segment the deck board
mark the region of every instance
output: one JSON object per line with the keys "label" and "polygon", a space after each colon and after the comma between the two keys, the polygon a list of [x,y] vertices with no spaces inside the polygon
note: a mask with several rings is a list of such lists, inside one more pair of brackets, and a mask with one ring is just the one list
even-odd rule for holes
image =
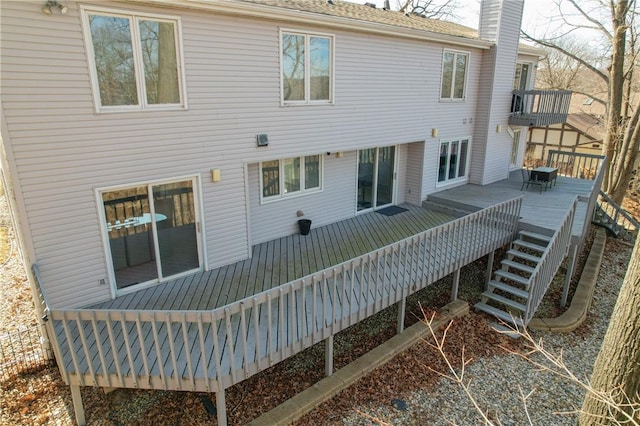
{"label": "deck board", "polygon": [[[511,173],[507,179],[492,183],[484,186],[469,184],[432,194],[427,197],[429,201],[474,209],[482,209],[519,196],[524,196],[521,212],[521,222],[528,224],[533,227],[555,231],[561,224],[576,196],[590,197],[595,181],[561,176],[557,177],[557,184],[540,193],[538,188],[526,188],[521,191],[522,181],[521,171],[517,170]],[[572,235],[581,235],[586,213],[586,203],[579,203],[577,208],[572,230]]]}
{"label": "deck board", "polygon": [[[251,299],[239,309],[246,315],[234,314],[213,322],[202,324],[204,336],[200,335],[196,324],[182,325],[181,319],[162,320],[154,331],[148,322],[141,325],[142,334],[137,333],[135,321],[123,324],[130,333],[131,359],[125,348],[121,322],[117,321],[113,331],[115,353],[110,353],[109,336],[104,326],[98,330],[99,340],[89,342],[91,348],[88,361],[81,353],[77,360],[80,370],[87,371],[88,363],[96,369],[101,363],[97,348],[102,344],[110,375],[119,376],[124,381],[147,376],[142,360],[146,352],[149,372],[156,384],[160,379],[164,388],[188,388],[196,385],[183,382],[183,377],[195,376],[195,380],[214,378],[232,373],[250,375],[259,360],[275,348],[282,348],[275,357],[285,357],[301,349],[290,347],[294,343],[301,346],[300,336],[312,335],[325,329],[336,319],[340,319],[339,330],[398,300],[398,291],[409,282],[430,283],[459,267],[459,253],[465,245],[471,245],[482,233],[495,232],[495,226],[473,223],[462,234],[464,241],[448,238],[447,225],[434,238],[407,249],[402,246],[393,250],[393,256],[376,258],[365,268],[353,262],[337,269],[335,279],[313,281],[314,287],[294,291],[283,298],[273,299],[256,310]],[[251,258],[231,265],[191,275],[151,287],[89,308],[94,309],[160,310],[183,311],[196,310],[209,311],[341,263],[452,220],[454,216],[405,204],[409,211],[390,217],[375,213],[362,214],[348,220],[312,229],[308,236],[295,235],[256,245]],[[215,347],[221,353],[222,365],[218,368],[212,361]],[[70,371],[75,371],[75,365],[67,352],[65,367]],[[321,310],[315,304],[312,292],[323,301]],[[238,332],[243,319],[247,328],[245,335]],[[422,255],[428,261],[420,267],[418,261]],[[59,329],[57,334],[61,340],[65,339],[63,331]],[[73,347],[81,347],[76,336]],[[89,323],[84,322],[83,329],[90,330]],[[233,336],[232,340],[227,339],[228,329]],[[384,295],[383,301],[373,295]],[[246,365],[237,365],[243,358]],[[116,372],[116,363],[123,368]],[[469,195],[463,202],[471,202]],[[374,299],[377,307],[370,306]]]}

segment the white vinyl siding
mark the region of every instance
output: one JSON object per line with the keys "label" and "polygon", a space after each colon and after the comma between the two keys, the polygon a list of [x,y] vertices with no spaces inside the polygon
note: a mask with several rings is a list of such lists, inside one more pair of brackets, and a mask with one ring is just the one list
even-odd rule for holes
{"label": "white vinyl siding", "polygon": [[[250,218],[249,218],[251,241],[253,245],[298,232],[297,220],[302,218],[312,220],[312,229],[323,225],[354,216],[356,200],[355,196],[356,186],[356,152],[352,150],[339,159],[333,154],[324,157],[324,190],[302,197],[284,198],[276,203],[260,203],[260,169],[259,164],[249,164],[248,169],[248,189]],[[300,218],[297,214],[298,210],[304,214]]]}
{"label": "white vinyl siding", "polygon": [[[480,34],[484,37],[496,41],[496,47],[485,54],[482,61],[479,79],[481,83],[476,112],[477,123],[473,140],[472,161],[469,178],[470,183],[485,185],[508,177],[512,139],[506,129],[512,101],[513,80],[515,73],[515,64],[518,57],[518,49],[521,15],[523,3],[514,1],[483,0]],[[496,131],[499,124],[503,130],[500,132]]]}
{"label": "white vinyl siding", "polygon": [[[435,191],[438,142],[430,137],[430,128],[437,127],[443,139],[473,133],[478,114],[475,102],[439,103],[441,71],[432,65],[442,61],[442,44],[335,30],[340,48],[335,50],[335,90],[341,100],[330,108],[282,108],[280,102],[280,25],[285,23],[176,8],[170,12],[180,20],[189,110],[130,111],[125,114],[95,114],[89,56],[85,47],[80,9],[71,1],[67,16],[46,16],[39,10],[43,5],[11,0],[2,4],[2,110],[9,139],[4,141],[14,158],[16,191],[24,206],[23,221],[33,235],[32,250],[53,306],[78,307],[110,299],[109,286],[99,283],[108,276],[94,189],[167,179],[173,176],[200,176],[206,268],[216,268],[248,257],[250,244],[296,232],[297,209],[314,222],[311,228],[355,215],[357,149],[427,140],[424,149],[423,192]],[[259,162],[269,158],[289,158],[322,153],[324,164],[323,192],[260,205]],[[130,14],[164,16],[169,9],[131,2],[125,6]],[[479,92],[479,67],[473,65],[467,75],[466,94],[470,99]],[[256,148],[256,133],[268,133],[270,146]],[[481,63],[484,50],[470,49],[469,63]],[[117,6],[116,2],[85,2],[91,9]],[[211,182],[211,169],[221,169],[221,181]],[[322,28],[309,25],[309,34],[322,34]],[[510,68],[509,88],[514,73]]]}

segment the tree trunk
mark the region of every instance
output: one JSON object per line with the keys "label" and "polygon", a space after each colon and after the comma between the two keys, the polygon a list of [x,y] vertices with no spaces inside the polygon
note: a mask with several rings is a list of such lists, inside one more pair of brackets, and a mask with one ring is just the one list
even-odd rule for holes
{"label": "tree trunk", "polygon": [[595,363],[591,382],[591,386],[595,392],[607,395],[612,395],[618,409],[614,408],[592,393],[588,392],[583,403],[579,422],[580,426],[603,425],[615,424],[615,420],[624,424],[626,419],[633,415],[638,416],[638,413],[632,414],[630,407],[624,405],[630,402],[637,405],[640,401],[640,238],[637,238],[626,275],[609,324],[602,346]]}
{"label": "tree trunk", "polygon": [[613,190],[608,194],[619,204],[621,204],[632,176],[633,169],[640,149],[640,102],[639,102],[631,119],[628,121],[627,126],[618,156],[618,161],[614,168],[614,173],[612,176],[612,186]]}
{"label": "tree trunk", "polygon": [[[613,26],[611,63],[609,74],[609,102],[607,110],[607,127],[603,147],[603,152],[607,157],[607,172],[604,178],[603,186],[608,194],[615,193],[615,187],[612,185],[615,167],[617,163],[620,150],[622,135],[621,127],[623,126],[621,115],[623,101],[625,48],[626,42],[626,15],[628,8],[628,1],[622,0],[613,6],[612,15]],[[620,204],[622,199],[613,199]]]}
{"label": "tree trunk", "polygon": [[177,69],[177,58],[175,46],[175,39],[174,24],[170,23],[160,23],[158,30],[158,74],[157,103],[161,104],[180,103]]}

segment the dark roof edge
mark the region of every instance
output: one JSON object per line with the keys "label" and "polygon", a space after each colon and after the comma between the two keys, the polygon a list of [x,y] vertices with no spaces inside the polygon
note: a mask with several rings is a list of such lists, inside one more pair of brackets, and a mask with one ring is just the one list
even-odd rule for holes
{"label": "dark roof edge", "polygon": [[490,41],[463,37],[428,31],[341,17],[259,4],[241,2],[230,0],[126,0],[131,3],[140,3],[175,8],[184,8],[211,11],[230,15],[245,16],[264,19],[281,20],[290,22],[314,25],[328,25],[332,27],[349,30],[419,40],[442,42],[458,46],[488,49],[495,44]]}

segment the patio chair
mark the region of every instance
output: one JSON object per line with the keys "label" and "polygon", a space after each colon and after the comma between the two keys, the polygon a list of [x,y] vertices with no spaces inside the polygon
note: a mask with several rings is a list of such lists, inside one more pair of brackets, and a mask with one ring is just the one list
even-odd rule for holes
{"label": "patio chair", "polygon": [[531,178],[531,171],[528,169],[523,167],[521,170],[522,172],[523,182],[521,188],[522,192],[526,184],[527,189],[530,185],[536,185],[540,187],[540,193],[542,193],[543,186],[545,186],[547,182],[540,181]]}

